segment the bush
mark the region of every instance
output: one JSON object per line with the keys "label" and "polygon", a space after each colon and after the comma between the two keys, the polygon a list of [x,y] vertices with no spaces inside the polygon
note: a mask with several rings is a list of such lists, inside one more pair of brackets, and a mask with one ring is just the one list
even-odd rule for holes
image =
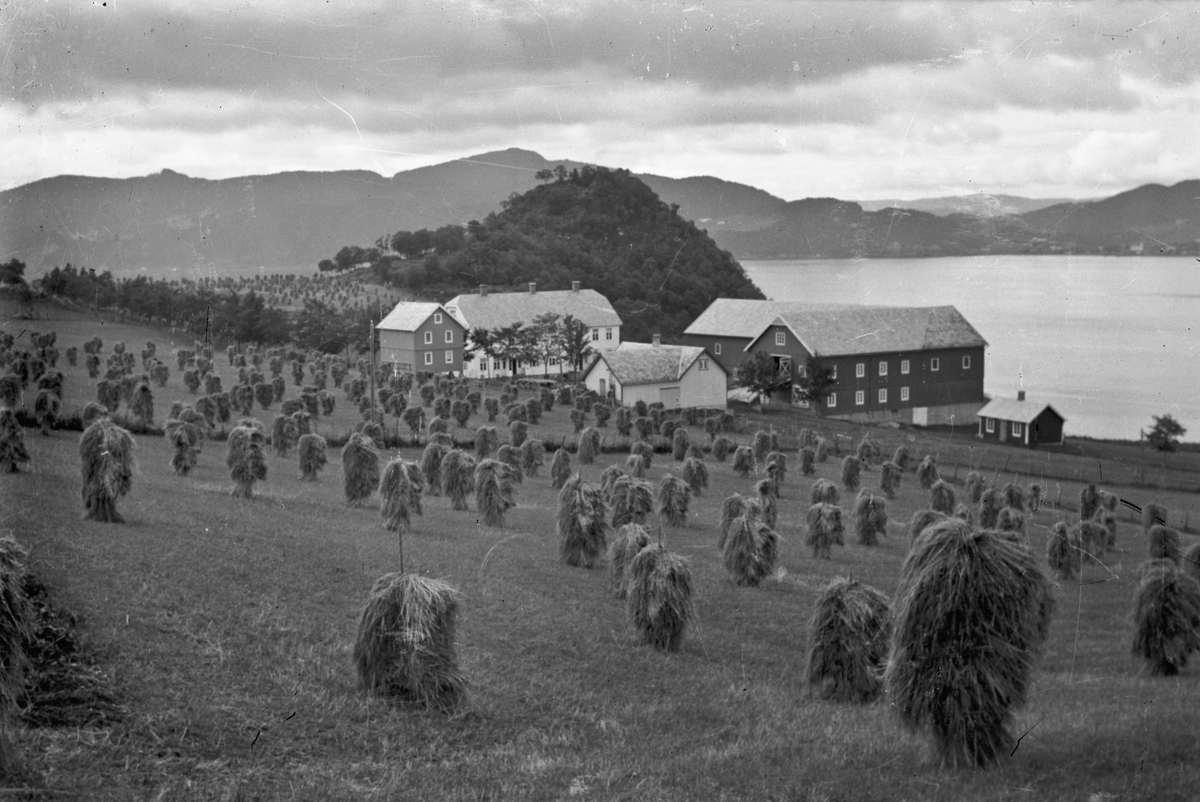
{"label": "bush", "polygon": [[807,665],[807,682],[826,701],[868,703],[876,699],[883,691],[882,675],[887,660],[891,629],[889,602],[886,596],[874,588],[852,579],[838,577],[823,589],[816,602],[809,624],[809,651]]}

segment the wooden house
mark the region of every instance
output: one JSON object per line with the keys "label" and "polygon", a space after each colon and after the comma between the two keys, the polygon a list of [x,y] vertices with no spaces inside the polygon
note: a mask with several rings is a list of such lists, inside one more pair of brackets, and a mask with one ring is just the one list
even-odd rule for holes
{"label": "wooden house", "polygon": [[646,403],[662,402],[664,409],[697,408],[725,408],[727,396],[727,372],[703,347],[661,344],[656,335],[654,343],[625,342],[610,351],[601,351],[584,374],[584,384],[610,403],[630,406],[640,400]]}
{"label": "wooden house", "polygon": [[985,440],[1034,447],[1043,444],[1061,445],[1064,441],[1064,417],[1048,403],[1025,399],[1025,391],[1018,391],[1016,399],[992,398],[978,413],[978,437]]}
{"label": "wooden house", "polygon": [[401,302],[375,327],[378,337],[380,362],[393,363],[397,370],[406,372],[459,373],[463,370],[464,326],[439,303]]}

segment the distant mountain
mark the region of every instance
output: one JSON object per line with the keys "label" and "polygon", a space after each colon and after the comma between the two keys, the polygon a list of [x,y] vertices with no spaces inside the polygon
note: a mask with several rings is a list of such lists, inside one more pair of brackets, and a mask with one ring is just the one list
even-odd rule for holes
{"label": "distant mountain", "polygon": [[[536,172],[562,164],[572,170],[582,163],[550,160],[528,150],[508,149],[385,176],[366,171],[296,172],[215,180],[192,178],[169,170],[126,180],[62,175],[0,192],[0,256],[26,261],[29,275],[65,262],[116,272],[143,270],[155,276],[198,269],[210,272],[257,266],[308,270],[346,245],[368,245],[392,233],[483,219],[513,195],[537,186]],[[901,210],[826,198],[786,201],[749,186],[710,177],[675,179],[647,174],[639,177],[665,201],[710,234],[719,246],[742,259],[946,255],[980,253],[1131,252],[1196,252],[1198,239],[1197,182],[1189,181],[1170,187],[1151,185],[1103,200],[1058,203],[1042,208],[1026,208],[1041,201],[1001,195],[930,199],[905,203],[916,208]]]}
{"label": "distant mountain", "polygon": [[1056,199],[1040,199],[1001,194],[980,193],[968,195],[904,200],[886,200],[856,201],[866,211],[875,211],[895,207],[924,212],[940,216],[947,216],[955,214],[966,214],[978,217],[989,217],[1018,215],[1055,205],[1074,203],[1079,199],[1060,198]]}

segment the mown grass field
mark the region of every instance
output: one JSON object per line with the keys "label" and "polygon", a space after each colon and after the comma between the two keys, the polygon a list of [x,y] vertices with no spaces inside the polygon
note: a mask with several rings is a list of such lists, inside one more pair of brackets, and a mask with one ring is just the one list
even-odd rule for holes
{"label": "mown grass field", "polygon": [[[1026,733],[1013,757],[986,771],[944,769],[931,762],[924,739],[900,729],[885,700],[863,708],[811,699],[804,681],[808,617],[819,590],[832,576],[851,575],[892,594],[908,544],[905,523],[929,498],[909,473],[889,508],[889,535],[878,548],[859,547],[850,533],[831,561],[815,561],[803,543],[809,479],[801,477],[793,454],[780,505],[781,571],[760,589],[738,588],[726,578],[715,544],[720,501],[732,492],[750,492],[752,481],[709,459],[712,484],[693,504],[687,527],[665,530],[667,545],[692,560],[698,613],[679,654],[663,654],[637,645],[603,568],[588,571],[559,565],[555,530],[556,496],[547,477],[525,478],[505,529],[484,528],[472,512],[452,512],[446,499],[429,496],[404,549],[408,569],[449,581],[462,593],[458,648],[471,699],[461,713],[447,717],[367,697],[357,689],[349,657],[357,618],[373,580],[399,566],[396,536],[383,530],[376,496],[364,510],[345,507],[337,452],[317,484],[299,482],[295,458],[269,457],[270,473],[253,500],[232,499],[222,443],[207,442],[192,476],[174,477],[163,438],[140,437],[133,491],[118,504],[128,524],[104,525],[80,520],[78,433],[26,431],[33,460],[24,473],[0,477],[5,529],[32,550],[33,567],[79,617],[89,645],[115,683],[126,715],[107,729],[25,729],[17,735],[38,787],[99,798],[694,799],[1191,799],[1200,785],[1200,668],[1193,664],[1175,679],[1147,678],[1129,653],[1131,596],[1145,549],[1139,528],[1122,512],[1116,550],[1074,582],[1056,586],[1057,609],[1028,705],[1017,713],[1016,730]],[[948,441],[942,433],[871,430],[886,452],[905,441],[917,457]],[[1103,484],[1136,504],[1156,499],[1177,513],[1195,504],[1195,494]],[[1074,514],[1047,503],[1028,526],[1028,547],[1043,556],[1049,526]],[[105,354],[117,338],[138,349],[155,335],[105,324]],[[811,425],[778,413],[747,420],[737,439],[746,443],[762,419],[782,429]],[[45,319],[23,326],[59,332],[59,349],[92,335]],[[158,415],[186,394],[175,370],[167,390],[155,390]],[[557,406],[530,435],[568,432],[567,412]],[[67,372],[68,399],[93,395],[83,367]],[[977,447],[975,464],[1001,464],[1015,449]],[[590,482],[625,455],[611,452],[581,471]],[[1046,483],[1053,503],[1055,483],[1073,507],[1081,485],[1065,479]],[[679,464],[658,453],[648,476],[655,481]],[[838,460],[818,464],[817,477],[837,480]],[[994,474],[998,485],[1019,477],[1011,470]],[[878,468],[864,474],[864,485],[877,486]],[[386,452],[417,460],[419,449]]]}

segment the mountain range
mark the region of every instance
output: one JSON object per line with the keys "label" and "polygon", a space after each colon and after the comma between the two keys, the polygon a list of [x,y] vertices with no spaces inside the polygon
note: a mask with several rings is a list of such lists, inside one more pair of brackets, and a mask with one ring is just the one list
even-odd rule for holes
{"label": "mountain range", "polygon": [[[293,172],[215,180],[188,177],[168,169],[150,176],[118,179],[63,175],[0,192],[0,256],[25,261],[29,276],[64,262],[122,273],[138,270],[163,276],[199,268],[216,272],[257,267],[308,270],[346,245],[368,245],[396,232],[482,219],[515,193],[524,193],[539,183],[536,173],[560,164],[571,170],[583,163],[550,160],[528,150],[508,149],[384,176],[367,171]],[[885,204],[822,198],[787,201],[753,187],[708,176],[677,179],[647,174],[636,176],[739,259],[913,257],[999,253],[1200,253],[1200,181],[1190,180],[1170,186],[1148,185],[1100,200],[1042,200],[986,194]]]}

